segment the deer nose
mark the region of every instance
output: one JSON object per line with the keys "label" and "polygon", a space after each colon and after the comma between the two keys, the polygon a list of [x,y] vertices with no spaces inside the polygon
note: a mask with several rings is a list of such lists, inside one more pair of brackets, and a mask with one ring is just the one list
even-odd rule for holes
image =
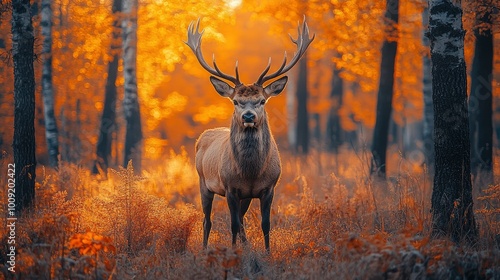
{"label": "deer nose", "polygon": [[255,117],[254,113],[248,112],[242,115],[244,122],[250,123],[254,121]]}

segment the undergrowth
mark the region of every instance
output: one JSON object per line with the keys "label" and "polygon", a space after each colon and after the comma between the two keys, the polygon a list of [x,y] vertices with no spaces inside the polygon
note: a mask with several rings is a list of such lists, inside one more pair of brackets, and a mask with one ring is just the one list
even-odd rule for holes
{"label": "undergrowth", "polygon": [[[207,252],[202,250],[202,222],[196,172],[187,152],[172,153],[163,161],[152,164],[139,175],[133,169],[133,164],[99,175],[93,175],[86,169],[62,162],[57,170],[39,168],[36,187],[36,207],[18,219],[16,226],[16,245],[17,251],[15,273],[7,271],[7,227],[0,227],[0,271],[5,278],[30,279],[349,279],[500,279],[500,185],[485,186],[475,199],[476,216],[480,231],[480,242],[473,247],[429,238],[431,181],[422,167],[395,154],[390,157],[392,169],[386,182],[382,183],[370,178],[365,155],[344,151],[334,160],[331,154],[316,153],[312,156],[299,158],[282,154],[283,174],[277,188],[272,210],[271,255],[264,250],[258,201],[253,203],[244,220],[249,243],[232,249],[230,245],[230,219],[225,199],[218,197],[214,200],[212,231]],[[2,213],[6,213],[6,190],[0,194]],[[2,189],[7,185],[5,178],[0,178]],[[4,170],[7,163],[3,158],[0,167]],[[4,214],[1,222],[7,222]]]}

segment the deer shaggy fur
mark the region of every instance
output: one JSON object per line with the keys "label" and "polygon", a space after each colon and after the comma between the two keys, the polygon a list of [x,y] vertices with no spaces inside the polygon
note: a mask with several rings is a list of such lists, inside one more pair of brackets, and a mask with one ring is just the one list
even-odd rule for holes
{"label": "deer shaggy fur", "polygon": [[[290,38],[298,48],[288,65],[285,51],[285,57],[279,69],[271,74],[267,74],[270,68],[271,59],[255,84],[249,85],[243,85],[239,79],[237,62],[234,77],[224,73],[218,68],[214,58],[213,67],[209,66],[203,57],[201,50],[201,38],[204,32],[199,30],[199,19],[196,25],[192,22],[188,28],[188,39],[186,43],[192,50],[202,67],[213,75],[209,78],[217,92],[223,97],[229,98],[234,104],[234,111],[231,122],[230,128],[218,128],[205,131],[198,139],[196,145],[196,168],[199,175],[201,198],[204,215],[203,228],[203,248],[207,247],[211,226],[211,213],[214,194],[225,196],[229,207],[231,218],[232,246],[235,246],[238,232],[243,243],[247,241],[244,227],[243,220],[253,198],[259,198],[262,220],[261,225],[264,236],[265,249],[269,252],[270,215],[275,186],[281,174],[281,165],[278,149],[270,130],[266,112],[264,106],[269,98],[282,92],[288,80],[287,76],[279,77],[291,69],[300,59],[314,39],[309,37],[309,30],[304,18],[302,28],[298,27],[298,39]],[[233,87],[216,77],[232,82],[236,86]],[[276,79],[268,85],[264,87],[264,83]]]}
{"label": "deer shaggy fur", "polygon": [[[281,165],[278,149],[270,130],[264,105],[268,98],[282,91],[288,78],[284,76],[264,89],[254,85],[246,86],[242,85],[236,88],[233,96],[228,96],[236,103],[230,128],[219,128],[206,130],[199,138],[196,144],[196,166],[200,179],[200,188],[204,215],[204,246],[207,246],[211,225],[211,214],[212,202],[214,194],[226,196],[231,214],[231,225],[233,236],[233,246],[236,242],[236,235],[240,232],[242,241],[246,243],[246,236],[243,226],[243,218],[250,204],[252,198],[259,198],[261,203],[262,223],[266,249],[269,249],[270,211],[275,186],[281,174]],[[218,80],[212,80],[217,91],[224,96],[228,94],[223,81]],[[246,126],[242,116],[246,113],[254,114],[254,122],[252,127]]]}

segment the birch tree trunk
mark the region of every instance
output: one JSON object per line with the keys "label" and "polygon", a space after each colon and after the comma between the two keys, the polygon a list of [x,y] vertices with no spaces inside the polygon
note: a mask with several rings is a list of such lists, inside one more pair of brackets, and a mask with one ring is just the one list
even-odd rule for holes
{"label": "birch tree trunk", "polygon": [[41,4],[42,8],[41,15],[41,28],[43,39],[42,57],[43,61],[42,80],[42,90],[44,110],[44,115],[45,133],[50,166],[54,167],[58,167],[59,144],[58,137],[58,129],[54,114],[54,94],[52,82],[52,14],[51,0],[42,0]]}
{"label": "birch tree trunk", "polygon": [[[430,53],[425,53],[423,57],[423,95],[424,105],[423,136],[424,150],[426,163],[429,173],[433,177],[434,157],[434,142],[433,138],[434,124],[434,115],[432,99],[432,82]],[[427,50],[430,46],[429,38],[426,35],[426,30],[428,26],[429,15],[428,7],[426,7],[422,14],[422,18],[424,29],[422,36],[422,41],[423,45]]]}
{"label": "birch tree trunk", "polygon": [[19,212],[24,209],[29,208],[33,205],[35,197],[35,180],[36,176],[35,169],[36,165],[35,148],[35,131],[34,127],[35,109],[35,83],[33,62],[34,56],[34,35],[30,11],[30,0],[12,0],[12,49],[14,69],[14,101],[15,105],[14,114],[14,133],[13,146],[15,169],[16,201],[16,211]]}
{"label": "birch tree trunk", "polygon": [[136,61],[137,59],[137,22],[138,0],[123,0],[123,10],[124,18],[122,22],[123,42],[122,41],[123,50],[124,78],[125,82],[124,87],[124,94],[123,107],[126,123],[125,148],[123,166],[126,167],[129,160],[133,159],[134,169],[137,173],[141,171],[141,148],[142,132],[139,102],[138,102],[137,75]]}
{"label": "birch tree trunk", "polygon": [[462,25],[462,14],[461,1],[453,0],[430,0],[429,5],[430,16],[429,27],[431,46],[434,114],[435,172],[431,211],[432,215],[432,237],[446,236],[457,242],[465,240],[474,243],[478,234],[473,209],[470,160],[469,126],[467,104],[467,85],[466,66],[464,58],[464,31]]}
{"label": "birch tree trunk", "polygon": [[113,134],[116,130],[116,99],[117,95],[116,80],[117,79],[120,50],[121,22],[119,18],[119,14],[122,8],[122,0],[113,0],[112,12],[113,14],[113,27],[112,40],[110,48],[110,52],[112,55],[112,60],[108,62],[108,74],[105,89],[105,96],[103,112],[101,117],[101,121],[97,146],[96,153],[97,158],[94,164],[93,171],[94,174],[98,173],[99,169],[105,172],[108,167],[111,154],[112,142],[112,138]]}
{"label": "birch tree trunk", "polygon": [[399,16],[398,12],[399,8],[399,0],[387,0],[385,16],[386,22],[386,36],[382,48],[382,57],[380,69],[380,78],[378,91],[376,115],[376,122],[373,134],[372,151],[373,158],[371,168],[371,173],[376,174],[381,178],[385,179],[386,173],[386,156],[392,106],[394,79],[395,60],[397,51],[397,40],[388,40],[388,37],[393,37],[397,36],[397,30],[393,25],[398,23]]}

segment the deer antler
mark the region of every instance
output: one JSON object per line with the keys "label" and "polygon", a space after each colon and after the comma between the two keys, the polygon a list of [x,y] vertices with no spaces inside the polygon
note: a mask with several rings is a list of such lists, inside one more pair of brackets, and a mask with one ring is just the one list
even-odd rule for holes
{"label": "deer antler", "polygon": [[309,29],[304,15],[302,27],[302,33],[299,22],[298,29],[298,37],[295,41],[291,35],[289,35],[291,40],[297,47],[297,51],[290,62],[290,64],[286,65],[287,57],[286,50],[284,55],[284,59],[279,69],[275,72],[271,74],[266,76],[266,75],[270,68],[271,64],[271,58],[270,58],[267,66],[259,77],[258,81],[254,84],[261,86],[267,81],[271,79],[275,78],[285,73],[291,69],[300,59],[306,51],[309,45],[311,44],[315,37],[315,34],[313,34],[312,38],[309,38]]}
{"label": "deer antler", "polygon": [[206,70],[211,74],[216,76],[227,80],[232,82],[237,86],[242,84],[239,79],[238,66],[238,62],[236,62],[236,66],[235,70],[237,75],[234,77],[226,74],[221,71],[216,64],[215,59],[215,55],[213,55],[213,62],[214,68],[210,67],[206,62],[203,57],[201,50],[201,40],[204,30],[199,32],[200,19],[198,19],[196,25],[196,30],[195,27],[194,22],[191,22],[188,28],[188,41],[184,43],[186,43],[191,49],[195,55],[202,67]]}

